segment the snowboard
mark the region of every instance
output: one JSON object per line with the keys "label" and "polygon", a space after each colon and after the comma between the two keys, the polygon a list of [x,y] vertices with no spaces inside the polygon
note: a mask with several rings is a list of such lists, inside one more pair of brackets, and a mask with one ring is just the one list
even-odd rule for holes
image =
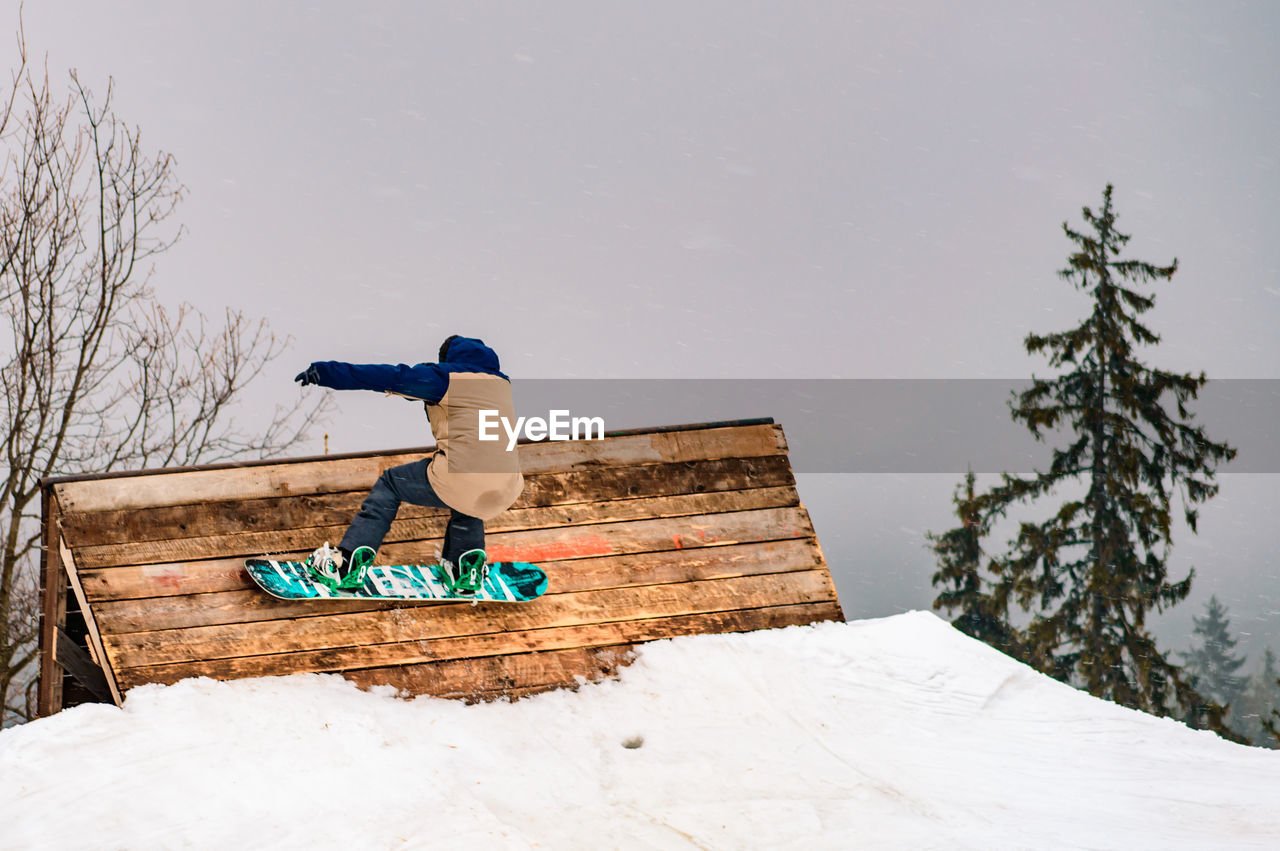
{"label": "snowboard", "polygon": [[280,599],[386,599],[450,602],[458,601],[519,603],[534,600],[543,594],[548,584],[547,574],[537,565],[521,562],[497,562],[489,564],[489,572],[481,588],[474,595],[455,594],[450,590],[443,567],[439,565],[374,565],[369,567],[362,588],[352,590],[334,590],[309,578],[304,562],[283,561],[266,558],[250,558],[245,562],[248,573],[263,590]]}

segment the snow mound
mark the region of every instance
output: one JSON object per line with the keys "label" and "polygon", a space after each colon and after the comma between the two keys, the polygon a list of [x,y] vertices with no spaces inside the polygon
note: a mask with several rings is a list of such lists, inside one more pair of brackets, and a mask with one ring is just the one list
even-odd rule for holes
{"label": "snow mound", "polygon": [[200,679],[130,691],[125,707],[83,706],[0,734],[0,821],[3,847],[473,847],[477,848],[886,847],[1018,848],[1047,847],[1275,848],[1280,842],[1280,753],[1241,746],[1087,696],[1016,663],[925,612],[877,620],[816,625],[738,635],[688,637],[646,645],[622,679],[509,703],[476,704],[360,691],[337,676],[308,675],[227,682]]}

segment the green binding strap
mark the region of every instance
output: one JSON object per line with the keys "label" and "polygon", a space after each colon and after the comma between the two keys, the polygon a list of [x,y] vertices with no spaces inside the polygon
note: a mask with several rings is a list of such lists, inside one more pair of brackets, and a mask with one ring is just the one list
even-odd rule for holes
{"label": "green binding strap", "polygon": [[459,557],[458,574],[455,578],[450,571],[446,571],[446,578],[449,584],[450,593],[462,596],[468,596],[475,595],[482,587],[488,573],[488,567],[486,553],[480,549],[474,549],[465,552]]}

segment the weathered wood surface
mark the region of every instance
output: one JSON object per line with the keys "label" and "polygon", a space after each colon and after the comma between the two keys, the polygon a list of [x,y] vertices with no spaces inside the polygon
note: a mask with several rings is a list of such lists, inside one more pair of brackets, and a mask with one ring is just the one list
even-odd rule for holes
{"label": "weathered wood surface", "polygon": [[[131,477],[54,484],[54,488],[64,511],[75,513],[336,492],[368,489],[384,469],[420,459],[424,454],[418,453],[332,461],[317,461],[228,469],[150,475],[144,489]],[[780,428],[762,425],[708,429],[703,431],[641,434],[596,441],[566,441],[529,444],[521,448],[521,470],[530,475],[576,467],[613,467],[753,457],[784,454],[787,448]]]}
{"label": "weathered wood surface", "polygon": [[[546,565],[551,581],[549,595],[604,588],[624,587],[818,569],[823,563],[811,543],[801,538],[779,541],[590,558]],[[330,614],[435,605],[439,604],[400,601],[319,600],[302,602],[280,600],[262,593],[243,571],[241,562],[236,561],[212,574],[217,577],[234,577],[234,581],[207,593],[175,593],[170,596],[155,596],[145,593],[155,586],[148,583],[136,595],[118,594],[95,605],[96,616],[107,632],[120,633],[237,623],[282,618],[322,617]]]}
{"label": "weathered wood surface", "polygon": [[[511,509],[486,524],[486,539],[502,541],[504,532],[525,533],[536,530],[583,529],[650,518],[679,517],[799,504],[794,488],[784,487],[607,501],[538,508]],[[78,565],[85,569],[118,566],[198,560],[230,555],[245,557],[273,553],[309,552],[324,541],[338,542],[351,518],[340,525],[281,530],[78,547],[74,551]],[[448,515],[438,512],[432,516],[398,518],[391,527],[381,551],[390,557],[393,544],[441,539]],[[494,560],[507,560],[505,556],[493,555]],[[513,547],[520,539],[513,538]]]}
{"label": "weathered wood surface", "polygon": [[245,569],[243,556],[189,562],[90,569],[83,568],[79,571],[83,584],[93,600],[100,601],[204,593],[255,587]]}
{"label": "weathered wood surface", "polygon": [[[243,569],[244,557],[267,554],[299,557],[324,541],[337,542],[376,477],[386,468],[422,457],[420,453],[359,456],[55,482],[46,490],[54,504],[48,530],[59,531],[57,557],[89,616],[92,644],[113,689],[200,675],[227,678],[319,671],[339,672],[363,686],[387,684],[411,693],[484,699],[519,696],[614,674],[640,642],[693,633],[739,631],[841,618],[839,603],[807,513],[799,502],[781,428],[770,423],[629,434],[596,441],[527,444],[520,448],[527,488],[515,507],[486,524],[490,558],[542,563],[550,577],[549,593],[534,603],[519,606],[356,601],[278,601],[256,588]],[[433,561],[444,530],[445,511],[405,505],[378,555],[379,564]]]}
{"label": "weathered wood surface", "polygon": [[[771,574],[660,585],[618,588],[553,595],[522,605],[474,606],[468,603],[436,604],[383,611],[335,613],[325,617],[308,617],[124,634],[107,637],[109,655],[118,668],[264,654],[285,645],[315,649],[441,639],[615,621],[823,601],[833,596],[829,574],[821,569],[788,574]],[[435,652],[434,658],[455,658]]]}
{"label": "weathered wood surface", "polygon": [[448,697],[523,695],[535,690],[576,686],[579,676],[590,681],[615,676],[618,669],[632,661],[634,644],[605,646],[455,660],[427,664],[366,669],[344,672],[344,676],[365,689],[380,685],[391,686],[406,694],[415,695],[427,694]]}
{"label": "weathered wood surface", "polygon": [[[112,566],[79,569],[81,580],[93,599],[104,601],[205,593],[256,587],[244,571],[242,555],[227,557],[140,565]],[[687,535],[676,534],[670,539],[657,538],[652,546],[663,551],[693,546],[695,531],[691,525],[684,529]],[[419,550],[431,552],[438,543],[437,538],[420,543]],[[725,553],[711,557],[715,560],[732,558],[733,554]],[[391,563],[385,553],[378,558],[379,563]],[[714,530],[702,529],[703,536],[714,535]],[[296,550],[292,554],[301,555],[304,550]],[[548,563],[559,560],[547,557]]]}
{"label": "weathered wood surface", "polygon": [[738,609],[682,616],[644,619],[510,633],[494,633],[430,642],[432,652],[424,652],[421,642],[286,653],[162,665],[122,670],[121,678],[126,688],[148,682],[174,682],[194,675],[225,679],[293,673],[299,671],[336,672],[389,665],[413,665],[453,658],[473,658],[517,653],[630,644],[688,635],[746,631],[838,619],[843,615],[835,601],[810,604],[754,609]]}
{"label": "weathered wood surface", "polygon": [[[294,529],[344,526],[350,522],[368,491],[368,485],[355,491],[257,499],[234,499],[195,505],[179,505],[61,514],[61,527],[70,541],[91,542],[95,545],[125,544],[222,535],[236,535]],[[755,458],[727,458],[698,463],[690,462],[563,471],[525,476],[525,489],[513,510],[627,499],[794,486],[794,480],[786,455]],[[444,509],[403,505],[398,519],[411,520],[448,516]]]}

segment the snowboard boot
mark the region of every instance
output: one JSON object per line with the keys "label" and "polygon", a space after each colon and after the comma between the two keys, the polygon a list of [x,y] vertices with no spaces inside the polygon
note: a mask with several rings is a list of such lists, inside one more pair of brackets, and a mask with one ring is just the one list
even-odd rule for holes
{"label": "snowboard boot", "polygon": [[346,564],[343,576],[339,583],[338,590],[357,590],[363,587],[368,571],[374,560],[376,553],[370,546],[360,546],[355,549],[346,560]]}
{"label": "snowboard boot", "polygon": [[445,577],[450,593],[459,596],[473,596],[481,589],[489,571],[485,551],[481,549],[473,549],[464,552],[459,556],[457,566],[445,559],[441,559],[441,564],[444,568]]}
{"label": "snowboard boot", "polygon": [[316,550],[305,562],[309,576],[316,582],[336,591],[345,590],[357,590],[362,587],[369,567],[374,559],[375,553],[372,548],[365,546],[358,547],[354,552],[348,553],[341,549],[333,548],[327,543]]}

